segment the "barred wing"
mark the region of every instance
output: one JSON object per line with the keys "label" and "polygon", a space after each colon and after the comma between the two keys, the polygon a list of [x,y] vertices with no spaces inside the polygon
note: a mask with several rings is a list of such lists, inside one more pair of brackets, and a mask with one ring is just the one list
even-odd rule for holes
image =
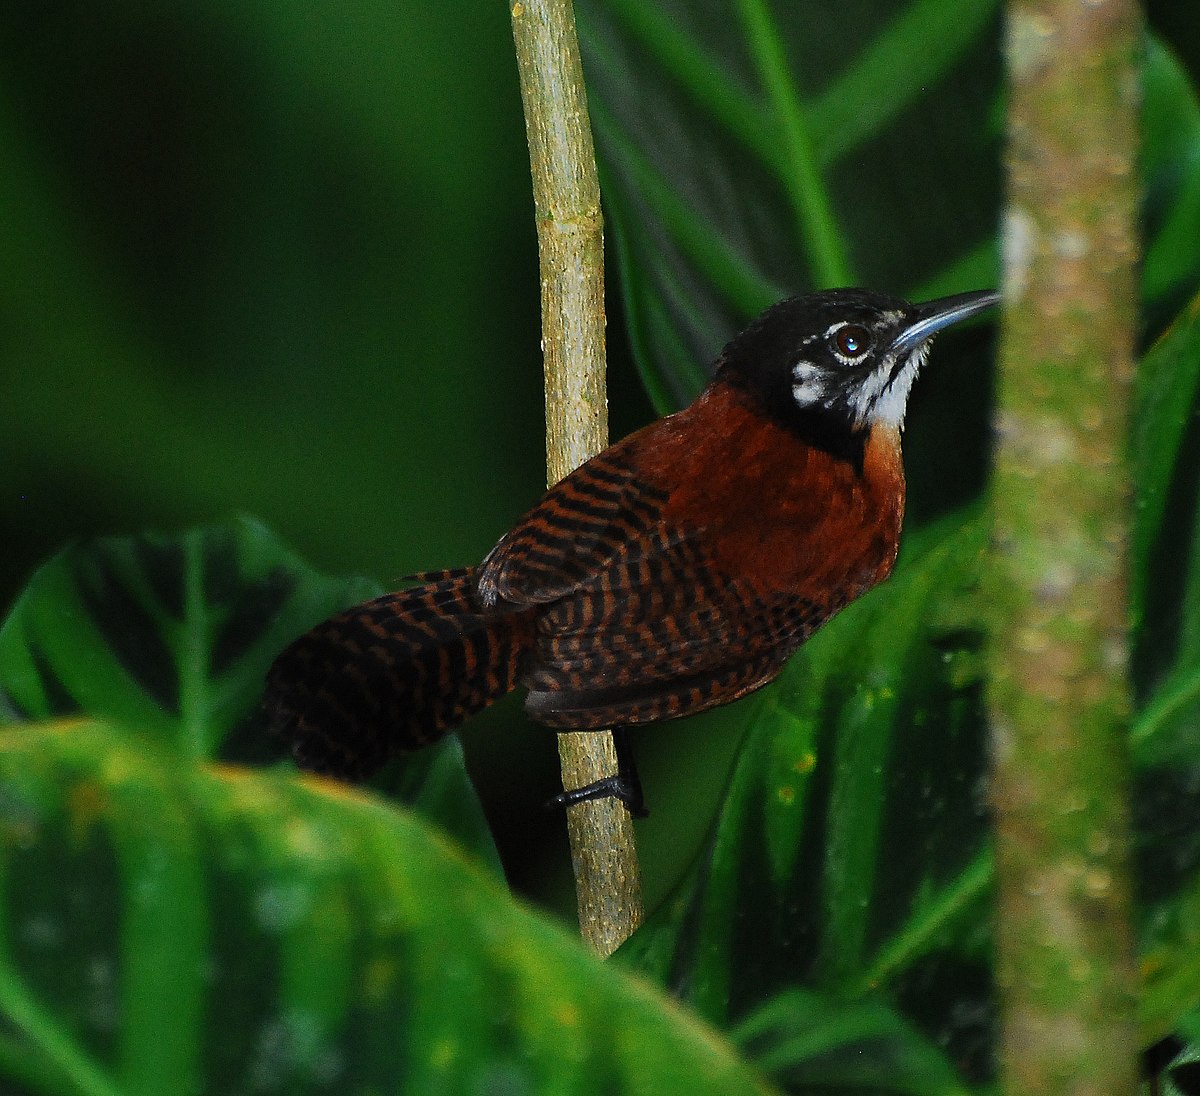
{"label": "barred wing", "polygon": [[559,599],[602,572],[612,558],[648,537],[660,526],[667,495],[642,483],[629,457],[636,434],[585,463],[557,484],[488,555],[478,569],[478,592],[485,607],[507,602],[516,605],[544,604]]}
{"label": "barred wing", "polygon": [[[664,420],[590,460],[558,484],[489,555],[478,571],[478,589],[483,605],[538,606],[535,640],[520,678],[530,689],[526,704],[535,719],[557,728],[582,729],[665,719],[715,706],[746,694],[775,676],[791,653],[836,609],[787,591],[754,589],[735,579],[710,550],[723,531],[689,522],[687,513],[694,513],[695,477],[705,465],[682,439],[680,424]],[[745,499],[733,513],[744,515]]]}
{"label": "barred wing", "polygon": [[567,729],[583,729],[662,720],[693,713],[739,698],[774,678],[795,649],[829,616],[828,608],[785,594],[764,602],[716,571],[693,539],[685,536],[647,550],[619,554],[604,571],[544,611],[538,620],[532,667],[522,678],[530,690],[526,703],[531,715],[547,725]]}

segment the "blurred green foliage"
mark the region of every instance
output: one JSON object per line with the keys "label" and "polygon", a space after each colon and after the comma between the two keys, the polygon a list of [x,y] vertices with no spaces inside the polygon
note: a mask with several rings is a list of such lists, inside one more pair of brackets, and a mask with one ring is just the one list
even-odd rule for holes
{"label": "blurred green foliage", "polygon": [[[413,570],[473,562],[539,493],[544,482],[536,249],[521,112],[507,10],[503,4],[436,5],[355,0],[342,4],[50,4],[15,0],[0,23],[0,222],[7,226],[0,258],[0,606],[7,608],[35,567],[65,543],[89,535],[197,525],[236,511],[256,514],[325,572],[369,575],[386,584]],[[553,743],[510,709],[532,757],[491,784],[499,826],[554,790]],[[628,367],[626,391],[613,420],[627,431],[650,414]],[[559,842],[546,858],[563,864]]]}
{"label": "blurred green foliage", "polygon": [[[29,716],[83,709],[186,738],[187,723],[140,686],[112,689],[121,711],[38,693],[38,682],[107,680],[105,641],[73,626],[113,618],[92,591],[124,592],[151,618],[144,643],[218,706],[199,722],[203,755],[251,761],[253,687],[273,643],[360,588],[312,573],[366,575],[385,585],[410,570],[473,562],[538,494],[543,479],[535,244],[519,101],[505,4],[422,5],[371,0],[164,4],[11,1],[0,29],[0,506],[0,614],[61,544],[98,533],[195,527],[243,510],[276,531],[295,556],[250,522],[187,533],[241,544],[246,597],[279,565],[312,595],[253,637],[258,646],[223,679],[192,659],[145,558],[180,551],[169,538],[112,543],[61,558],[41,573],[9,622],[0,654],[32,675],[3,689]],[[745,1021],[740,1037],[785,1088],[819,1090],[864,1042],[901,1063],[894,1091],[955,1091],[949,1065],[923,1037],[966,1009],[965,1076],[987,1076],[986,865],[978,771],[977,635],[957,589],[972,558],[968,505],[987,475],[987,341],[980,330],[947,336],[916,396],[907,441],[913,508],[905,572],[812,644],[775,691],[638,738],[653,816],[639,831],[650,907],[672,895],[626,957],[720,1022]],[[649,397],[663,410],[694,392],[721,341],[759,304],[841,274],[915,296],[991,282],[1002,102],[995,3],[950,27],[947,0],[742,5],[773,14],[751,44],[731,32],[724,4],[577,0],[618,278],[611,299],[613,433],[623,434],[652,413],[625,352],[627,329]],[[1138,720],[1140,856],[1146,875],[1144,946],[1159,968],[1148,1031],[1184,1028],[1197,903],[1194,805],[1196,680],[1195,370],[1172,370],[1175,353],[1198,361],[1194,319],[1183,318],[1141,374],[1138,687],[1147,704]],[[1200,11],[1164,0],[1150,10],[1179,57],[1154,46],[1147,192],[1146,340],[1154,339],[1195,291]],[[507,701],[466,730],[467,756],[510,881],[550,909],[570,909],[562,821],[536,809],[556,781],[552,741]],[[400,790],[477,848],[489,848],[455,756],[444,755]],[[87,803],[40,789],[37,814],[7,799],[10,839],[29,821],[52,854],[76,838]],[[771,111],[810,122],[828,192],[794,173],[805,150],[770,125]],[[48,731],[43,750],[88,785],[113,779]],[[292,1004],[314,989],[296,947],[284,978]],[[897,1006],[823,996],[865,993],[868,979],[889,980]],[[288,787],[279,826],[296,811],[337,812]],[[708,829],[742,737],[747,739],[716,829]],[[16,775],[39,750],[12,740],[5,764]],[[796,79],[797,102],[779,96],[772,57]],[[320,1005],[330,1026],[344,1024],[352,994]],[[242,612],[226,589],[201,620]],[[371,866],[353,863],[346,894],[370,885]],[[294,1032],[294,1060],[309,1069],[320,1056]],[[195,804],[192,784],[167,800],[185,815]],[[504,902],[454,886],[468,907]],[[322,881],[317,849],[296,872]],[[806,976],[815,989],[761,998]],[[95,804],[104,826],[120,830],[121,813]],[[898,810],[915,828],[887,833]],[[147,784],[167,779],[148,755]]]}
{"label": "blurred green foliage", "polygon": [[685,1013],[614,967],[603,965],[558,925],[512,902],[500,883],[420,818],[358,795],[260,772],[202,767],[147,739],[132,739],[99,721],[44,726],[0,743],[0,838],[6,850],[2,888],[7,931],[0,954],[0,1086],[5,1093],[153,1096],[178,1093],[496,1094],[633,1092],[768,1096],[756,1073]]}
{"label": "blurred green foliage", "polygon": [[5,542],[2,601],[64,540],[89,532],[178,524],[240,508],[262,516],[319,566],[389,578],[420,567],[473,560],[538,492],[541,446],[536,272],[522,125],[505,6],[477,3],[439,12],[428,5],[353,0],[345,4],[43,4],[17,1],[0,24],[0,206],[5,218],[0,514]]}

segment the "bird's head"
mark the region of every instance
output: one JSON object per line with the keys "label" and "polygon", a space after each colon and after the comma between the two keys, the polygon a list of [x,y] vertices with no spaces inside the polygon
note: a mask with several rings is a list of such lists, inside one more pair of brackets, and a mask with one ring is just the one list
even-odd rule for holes
{"label": "bird's head", "polygon": [[967,292],[918,305],[873,291],[837,288],[788,299],[768,308],[726,347],[718,361],[717,377],[752,391],[770,415],[803,430],[860,436],[877,426],[898,430],[902,425],[910,390],[936,332],[995,305],[999,295],[990,291]]}

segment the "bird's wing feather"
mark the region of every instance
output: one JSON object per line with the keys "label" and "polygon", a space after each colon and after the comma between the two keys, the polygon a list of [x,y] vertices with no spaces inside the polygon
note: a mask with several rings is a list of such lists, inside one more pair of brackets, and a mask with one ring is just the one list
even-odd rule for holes
{"label": "bird's wing feather", "polygon": [[629,458],[631,437],[585,463],[554,487],[487,556],[477,571],[478,592],[485,607],[504,602],[514,605],[544,604],[557,600],[602,573],[615,556],[632,549],[660,526],[667,495],[641,482]]}
{"label": "bird's wing feather", "polygon": [[[557,485],[495,548],[478,570],[478,591],[483,605],[540,606],[533,649],[521,677],[530,690],[526,705],[539,721],[560,727],[583,728],[662,719],[732,700],[772,678],[795,649],[838,607],[819,599],[824,587],[799,588],[795,580],[813,567],[805,542],[817,553],[828,514],[788,486],[811,457],[809,449],[770,423],[761,423],[753,407],[711,396],[673,417],[648,427],[589,461]],[[766,495],[747,496],[744,479],[728,472],[746,463],[788,472]]]}
{"label": "bird's wing feather", "polygon": [[666,542],[660,535],[657,543],[643,545],[629,556],[615,556],[604,570],[547,609],[539,616],[532,665],[523,678],[531,690],[526,704],[539,720],[554,726],[584,727],[658,720],[716,705],[745,694],[775,675],[792,652],[829,616],[830,608],[784,592],[764,600],[728,578],[704,554],[699,539],[682,535]]}

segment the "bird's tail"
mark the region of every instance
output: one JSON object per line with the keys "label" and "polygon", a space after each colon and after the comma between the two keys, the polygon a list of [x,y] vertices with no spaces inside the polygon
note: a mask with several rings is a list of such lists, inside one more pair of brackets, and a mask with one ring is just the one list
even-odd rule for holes
{"label": "bird's tail", "polygon": [[269,671],[264,705],[272,728],[290,742],[294,757],[302,767],[348,779],[365,779],[395,752],[426,746],[512,689],[535,636],[530,613],[485,611],[475,592],[474,568],[467,568],[414,576],[422,585],[386,595],[343,612],[300,637],[279,656]]}

